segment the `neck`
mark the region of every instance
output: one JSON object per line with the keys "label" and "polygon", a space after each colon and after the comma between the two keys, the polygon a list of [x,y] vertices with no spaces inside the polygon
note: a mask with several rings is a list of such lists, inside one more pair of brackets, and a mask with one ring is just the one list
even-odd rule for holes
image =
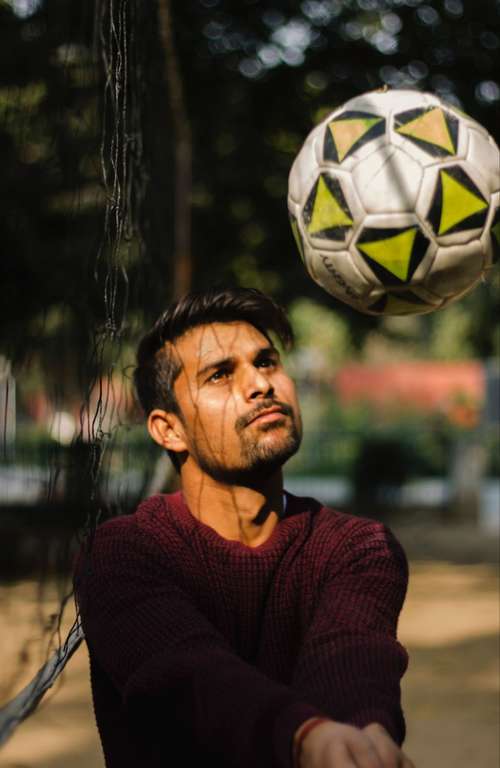
{"label": "neck", "polygon": [[215,530],[222,538],[239,541],[247,546],[255,547],[265,542],[271,535],[283,513],[283,481],[281,468],[257,484],[226,484],[209,476],[197,467],[184,467],[181,471],[181,486],[185,501],[192,515]]}

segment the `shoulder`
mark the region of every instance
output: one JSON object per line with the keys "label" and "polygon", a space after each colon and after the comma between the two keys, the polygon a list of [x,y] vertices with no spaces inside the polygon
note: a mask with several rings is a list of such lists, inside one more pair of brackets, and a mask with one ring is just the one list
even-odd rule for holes
{"label": "shoulder", "polygon": [[342,605],[348,606],[346,616],[350,627],[356,626],[364,632],[368,628],[394,633],[398,618],[406,595],[408,583],[408,563],[403,549],[391,529],[379,521],[344,513],[310,500],[300,500],[312,511],[310,531],[306,544],[308,561],[313,564],[319,576],[318,594],[328,607],[324,615],[328,625],[331,605],[338,617]]}
{"label": "shoulder", "polygon": [[362,554],[368,552],[377,552],[390,558],[402,559],[406,563],[406,557],[403,549],[396,536],[390,527],[380,521],[370,518],[357,516],[346,513],[342,513],[327,507],[322,507],[324,518],[330,521],[330,526],[335,525],[339,527],[344,547],[351,555]]}
{"label": "shoulder", "polygon": [[157,494],[146,499],[140,503],[132,514],[122,515],[108,520],[97,527],[90,537],[94,546],[118,545],[126,546],[129,541],[135,544],[142,541],[144,546],[148,540],[155,540],[155,531],[169,527],[170,517],[167,513],[170,501],[175,499],[178,494],[167,495],[163,494]]}
{"label": "shoulder", "polygon": [[172,584],[175,579],[175,569],[169,550],[155,537],[144,523],[159,514],[158,500],[143,502],[134,513],[111,519],[98,526],[84,541],[77,556],[73,573],[73,583],[76,602],[82,617],[88,624],[92,616],[98,620],[103,613],[115,610],[131,601],[141,599],[146,595],[152,594],[161,587]]}
{"label": "shoulder", "polygon": [[81,547],[75,562],[75,575],[76,579],[91,575],[103,578],[109,573],[116,573],[141,566],[141,570],[145,567],[150,567],[164,559],[165,554],[158,542],[155,532],[164,522],[167,517],[165,497],[159,494],[141,502],[134,513],[113,518],[104,522],[88,534]]}
{"label": "shoulder", "polygon": [[399,572],[403,580],[407,579],[408,569],[406,554],[392,530],[382,522],[366,517],[360,517],[331,508],[312,498],[294,497],[290,496],[296,509],[311,510],[311,526],[310,545],[326,560],[344,565],[372,559],[392,565],[395,570]]}
{"label": "shoulder", "polygon": [[406,555],[394,532],[385,523],[369,518],[356,516],[345,513],[340,513],[327,507],[323,507],[325,517],[331,519],[341,517],[340,526],[343,551],[346,559],[353,562],[371,559],[380,563],[384,562],[392,564],[401,574],[405,578],[407,578],[408,565]]}

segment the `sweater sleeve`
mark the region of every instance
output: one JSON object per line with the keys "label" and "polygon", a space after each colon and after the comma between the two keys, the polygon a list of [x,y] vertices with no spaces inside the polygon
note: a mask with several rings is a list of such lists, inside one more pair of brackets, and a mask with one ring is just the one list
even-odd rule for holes
{"label": "sweater sleeve", "polygon": [[168,567],[168,558],[153,538],[142,531],[129,518],[115,520],[99,528],[89,554],[81,557],[75,573],[75,590],[89,651],[114,685],[123,703],[131,712],[144,710],[154,700],[174,715],[182,730],[208,755],[221,758],[221,764],[244,768],[289,768],[292,764],[292,741],[295,730],[308,718],[323,713],[291,688],[276,682],[239,657],[221,634],[196,607],[193,601],[177,584]]}
{"label": "sweater sleeve", "polygon": [[407,589],[408,567],[405,553],[388,528],[374,521],[358,519],[354,523],[340,550],[336,549],[329,558],[324,583],[318,597],[311,623],[306,634],[295,666],[292,684],[307,700],[321,708],[333,719],[360,727],[376,722],[382,724],[399,745],[404,741],[405,723],[401,707],[400,680],[407,667],[408,655],[396,638],[397,621]]}

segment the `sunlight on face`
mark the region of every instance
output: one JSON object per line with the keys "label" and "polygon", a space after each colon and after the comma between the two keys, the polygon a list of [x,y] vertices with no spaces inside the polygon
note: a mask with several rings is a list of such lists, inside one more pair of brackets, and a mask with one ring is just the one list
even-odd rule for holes
{"label": "sunlight on face", "polygon": [[247,322],[230,322],[199,326],[187,332],[175,342],[174,347],[181,369],[173,387],[182,415],[189,455],[204,472],[218,479],[233,480],[241,475],[273,472],[297,451],[300,444],[302,429],[300,411],[294,384],[283,368],[278,351],[267,337]]}

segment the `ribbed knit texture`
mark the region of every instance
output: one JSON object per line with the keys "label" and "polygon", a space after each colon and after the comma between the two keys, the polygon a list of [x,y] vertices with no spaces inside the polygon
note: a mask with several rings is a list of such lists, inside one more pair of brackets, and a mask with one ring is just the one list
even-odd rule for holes
{"label": "ribbed knit texture", "polygon": [[407,666],[407,654],[396,639],[396,628],[407,585],[407,560],[391,531],[373,520],[354,517],[323,507],[314,500],[287,495],[286,513],[265,543],[254,548],[224,538],[190,513],[180,493],[150,497],[133,515],[117,518],[99,527],[88,554],[82,555],[75,573],[75,588],[90,655],[94,708],[108,768],[169,768],[181,754],[183,766],[216,764],[219,768],[291,768],[293,732],[308,718],[321,715],[359,726],[379,721],[400,745],[406,732],[400,704],[400,679]]}

